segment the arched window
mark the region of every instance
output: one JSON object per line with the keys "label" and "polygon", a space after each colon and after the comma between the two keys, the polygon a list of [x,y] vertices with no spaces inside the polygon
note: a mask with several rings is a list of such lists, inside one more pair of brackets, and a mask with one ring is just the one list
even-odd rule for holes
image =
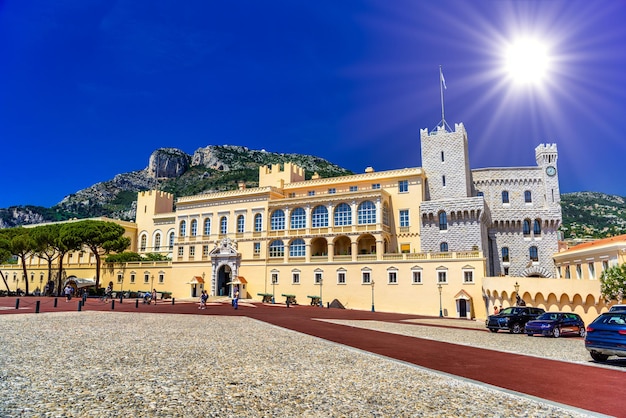
{"label": "arched window", "polygon": [[447,230],[447,217],[446,212],[443,211],[439,213],[439,229],[442,230]]}
{"label": "arched window", "polygon": [[534,235],[541,235],[541,220],[535,218],[533,226],[533,231]]}
{"label": "arched window", "polygon": [[191,229],[190,227],[191,236],[197,236],[197,219],[196,221],[195,219],[191,221],[190,225]]}
{"label": "arched window", "polygon": [[290,257],[304,257],[305,255],[305,243],[303,239],[298,238],[292,241],[289,248],[289,253]]}
{"label": "arched window", "polygon": [[204,222],[204,235],[208,235],[207,236],[211,234],[211,220],[210,218],[206,218]]}
{"label": "arched window", "polygon": [[275,240],[270,243],[269,248],[269,257],[284,257],[284,245],[283,241],[279,240]]}
{"label": "arched window", "polygon": [[222,216],[220,219],[220,234],[223,234],[221,235],[227,234],[228,228],[228,220],[226,216]]}
{"label": "arched window", "polygon": [[278,209],[273,212],[272,213],[270,219],[270,229],[273,230],[284,230],[285,228],[285,215],[283,210],[279,209]]}
{"label": "arched window", "polygon": [[524,192],[524,195],[525,203],[532,203],[532,196],[531,191],[528,190]]}
{"label": "arched window", "polygon": [[290,229],[302,229],[306,228],[306,213],[304,209],[300,207],[296,207],[291,213],[290,216]]}
{"label": "arched window", "polygon": [[507,191],[502,191],[502,203],[505,204],[510,203],[509,198],[509,192]]}
{"label": "arched window", "polygon": [[334,226],[344,226],[353,224],[351,219],[352,211],[351,207],[345,203],[341,203],[335,208],[334,217]]}
{"label": "arched window", "polygon": [[384,202],[383,204],[382,215],[382,219],[383,225],[389,226],[389,206],[387,202]]}
{"label": "arched window", "polygon": [[526,219],[523,222],[523,235],[525,236],[529,236],[530,234],[530,220]]}
{"label": "arched window", "polygon": [[237,218],[237,233],[243,233],[245,229],[245,219],[244,215],[239,215]]}
{"label": "arched window", "polygon": [[254,220],[254,231],[257,232],[261,232],[262,230],[262,215],[259,213],[255,215]]}
{"label": "arched window", "polygon": [[529,254],[530,260],[534,262],[538,262],[538,248],[535,246],[531,246],[529,249]]}
{"label": "arched window", "polygon": [[448,243],[446,242],[441,242],[440,245],[440,252],[448,252]]}
{"label": "arched window", "polygon": [[140,251],[146,251],[147,241],[147,236],[144,234],[142,234],[141,238],[140,247]]}
{"label": "arched window", "polygon": [[180,222],[179,231],[179,236],[183,237],[186,236],[186,222],[187,221],[183,220]]}
{"label": "arched window", "polygon": [[319,205],[314,208],[312,212],[312,228],[327,227],[328,225],[328,211],[325,206]]}
{"label": "arched window", "polygon": [[154,243],[155,251],[160,251],[161,243],[161,235],[160,233],[156,233],[155,236]]}
{"label": "arched window", "polygon": [[510,258],[509,257],[509,248],[507,247],[503,247],[501,251],[502,257],[502,262],[507,263],[505,262],[509,262]]}
{"label": "arched window", "polygon": [[358,224],[376,224],[376,207],[374,203],[370,201],[363,201],[358,207],[357,212],[358,220]]}
{"label": "arched window", "polygon": [[170,232],[169,237],[168,244],[169,242],[169,250],[173,250],[174,244],[175,236],[174,232]]}

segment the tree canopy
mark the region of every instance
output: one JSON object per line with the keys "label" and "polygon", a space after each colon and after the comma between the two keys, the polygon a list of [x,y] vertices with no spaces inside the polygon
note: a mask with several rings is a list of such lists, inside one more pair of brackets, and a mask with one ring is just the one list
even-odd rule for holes
{"label": "tree canopy", "polygon": [[625,295],[626,285],[626,264],[613,266],[603,271],[600,278],[601,284],[601,294],[605,299],[608,302],[615,300],[619,303],[621,303]]}

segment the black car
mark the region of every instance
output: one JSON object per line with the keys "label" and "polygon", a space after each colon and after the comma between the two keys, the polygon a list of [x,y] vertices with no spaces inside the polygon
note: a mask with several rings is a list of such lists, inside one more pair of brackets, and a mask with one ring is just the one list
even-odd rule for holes
{"label": "black car", "polygon": [[574,334],[583,337],[585,336],[585,324],[578,314],[568,312],[546,312],[535,319],[527,322],[525,326],[525,331],[527,335],[531,336],[535,334],[540,334],[546,336],[552,336],[556,338],[565,334]]}
{"label": "black car", "polygon": [[507,330],[512,333],[518,334],[524,332],[525,324],[530,320],[534,319],[545,312],[544,309],[524,306],[515,306],[502,309],[497,315],[490,315],[486,321],[486,327],[492,332],[498,332],[498,330]]}

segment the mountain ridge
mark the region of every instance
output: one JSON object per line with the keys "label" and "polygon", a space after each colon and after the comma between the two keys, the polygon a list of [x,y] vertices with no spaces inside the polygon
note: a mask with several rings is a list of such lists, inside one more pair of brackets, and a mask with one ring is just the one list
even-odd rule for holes
{"label": "mountain ridge", "polygon": [[[31,205],[12,206],[0,210],[0,228],[67,220],[74,218],[105,217],[131,221],[135,218],[137,192],[156,188],[173,194],[177,197],[237,189],[242,181],[250,188],[258,185],[258,166],[293,162],[305,169],[306,180],[316,173],[323,177],[333,177],[353,174],[352,172],[319,157],[302,154],[276,153],[263,150],[251,150],[246,147],[230,145],[209,145],[198,149],[191,155],[175,148],[160,148],[151,153],[148,164],[144,169],[115,175],[113,179],[101,182],[66,196],[57,204],[49,208]],[[586,191],[561,194],[561,201],[563,221],[560,229],[564,239],[573,241],[602,238],[626,233],[626,198],[599,192]]]}
{"label": "mountain ridge", "polygon": [[198,149],[191,155],[175,148],[161,148],[152,152],[146,168],[116,175],[113,179],[100,182],[66,196],[57,204],[49,208],[31,205],[15,206],[0,210],[0,228],[79,218],[106,216],[112,218],[124,220],[134,220],[135,214],[137,192],[155,188],[172,193],[178,197],[236,189],[241,181],[251,188],[258,185],[258,166],[293,162],[305,169],[305,175],[308,180],[315,172],[324,177],[333,177],[353,174],[352,172],[319,157],[301,154],[268,152],[264,150],[251,150],[246,147],[229,145],[209,145]]}

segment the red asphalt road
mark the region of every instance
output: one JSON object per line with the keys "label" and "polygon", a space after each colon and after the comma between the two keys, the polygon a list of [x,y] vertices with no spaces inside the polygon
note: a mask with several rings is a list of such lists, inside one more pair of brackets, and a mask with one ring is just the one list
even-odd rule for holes
{"label": "red asphalt road", "polygon": [[[435,341],[334,324],[314,319],[369,320],[396,322],[408,319],[431,318],[423,316],[336,309],[326,309],[308,306],[293,306],[287,310],[284,306],[257,304],[253,307],[241,306],[238,311],[226,304],[208,306],[206,310],[199,311],[197,303],[161,301],[156,305],[149,306],[131,299],[120,303],[118,299],[112,308],[118,312],[130,312],[238,316],[245,316],[278,326],[398,360],[559,403],[611,416],[626,416],[625,405],[626,390],[623,383],[626,375],[623,371],[588,365],[583,365]],[[54,308],[54,298],[19,297],[19,309],[15,310],[16,298],[5,297],[0,299],[0,314],[35,313],[36,301],[40,301],[39,312],[78,311],[78,299],[67,302],[59,297]],[[82,310],[87,311],[111,311],[111,304],[101,302],[96,299],[88,299]]]}

